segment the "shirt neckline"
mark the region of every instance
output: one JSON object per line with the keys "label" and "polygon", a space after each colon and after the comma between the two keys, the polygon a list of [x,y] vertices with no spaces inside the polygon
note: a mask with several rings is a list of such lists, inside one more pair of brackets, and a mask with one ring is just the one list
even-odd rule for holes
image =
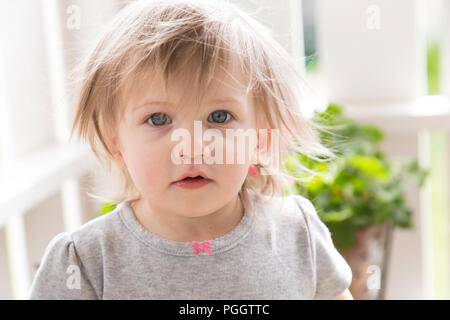
{"label": "shirt neckline", "polygon": [[[118,213],[124,223],[139,239],[152,248],[162,253],[179,256],[216,255],[232,248],[242,241],[248,234],[254,224],[249,213],[245,210],[244,214],[240,221],[230,232],[215,239],[201,241],[179,242],[166,239],[159,236],[149,231],[138,221],[130,204],[131,200],[127,200],[117,204]],[[197,243],[201,247],[208,247],[206,242],[209,241],[209,250],[199,250],[193,247],[193,243]],[[256,203],[253,203],[254,209],[256,209]]]}

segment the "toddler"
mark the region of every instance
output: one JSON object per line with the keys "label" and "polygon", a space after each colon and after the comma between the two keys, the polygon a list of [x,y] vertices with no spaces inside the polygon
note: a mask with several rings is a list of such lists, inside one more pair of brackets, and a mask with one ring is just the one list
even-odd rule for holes
{"label": "toddler", "polygon": [[[129,3],[108,26],[84,62],[82,83],[78,90],[77,111],[72,131],[89,143],[93,152],[116,183],[115,210],[86,223],[74,231],[58,233],[48,244],[30,289],[30,299],[333,299],[347,292],[352,279],[351,269],[333,245],[329,230],[319,218],[310,200],[286,191],[291,179],[278,164],[285,155],[301,153],[320,161],[325,157],[335,157],[334,153],[321,144],[312,123],[306,121],[301,111],[303,82],[293,60],[274,38],[270,30],[230,2],[209,0],[188,0],[140,1]],[[232,144],[236,136],[238,149],[244,153],[243,160]],[[249,136],[249,145],[242,140]]]}

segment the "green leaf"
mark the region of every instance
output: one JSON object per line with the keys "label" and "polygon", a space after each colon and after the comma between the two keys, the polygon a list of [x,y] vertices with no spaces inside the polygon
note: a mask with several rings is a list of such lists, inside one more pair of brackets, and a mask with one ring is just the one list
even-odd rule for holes
{"label": "green leaf", "polygon": [[102,204],[100,209],[99,216],[103,215],[112,211],[116,208],[117,204],[115,203],[107,202]]}
{"label": "green leaf", "polygon": [[400,227],[405,228],[412,228],[413,226],[411,216],[412,216],[412,212],[411,208],[407,207],[398,207],[393,211],[393,215],[392,217],[395,224]]}
{"label": "green leaf", "polygon": [[368,176],[373,178],[382,183],[387,182],[391,179],[390,173],[388,172],[386,167],[379,159],[371,157],[363,156],[354,156],[348,159],[348,163]]}
{"label": "green leaf", "polygon": [[344,250],[351,249],[355,245],[356,239],[355,235],[356,229],[348,219],[343,222],[339,223],[331,223],[327,226],[330,231],[333,242],[336,248],[340,250]]}
{"label": "green leaf", "polygon": [[329,223],[338,223],[350,218],[353,215],[353,211],[348,207],[345,208],[341,210],[331,210],[323,213],[321,216],[322,221]]}

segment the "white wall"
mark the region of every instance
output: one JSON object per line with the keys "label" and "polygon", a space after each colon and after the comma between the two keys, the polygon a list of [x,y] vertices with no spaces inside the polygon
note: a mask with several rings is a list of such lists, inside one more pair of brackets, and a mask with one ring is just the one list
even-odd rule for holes
{"label": "white wall", "polygon": [[[7,177],[11,168],[25,157],[36,155],[47,148],[67,143],[58,128],[62,121],[68,120],[62,127],[68,128],[74,113],[73,105],[71,105],[68,72],[74,65],[81,52],[98,32],[99,28],[109,20],[118,8],[118,2],[104,0],[89,1],[19,0],[14,2],[0,1],[0,95],[0,169],[1,177]],[[8,244],[4,226],[0,228],[0,299],[24,298],[23,284],[34,276],[36,268],[49,241],[58,233],[67,230],[68,226],[66,211],[73,209],[65,207],[65,202],[80,207],[81,214],[79,222],[83,223],[97,216],[99,204],[88,197],[86,193],[94,182],[88,171],[77,178],[75,171],[73,181],[79,190],[63,189],[43,198],[25,212],[14,212],[16,217],[24,217],[18,223],[23,225],[25,233],[24,241],[25,255],[18,258],[26,263],[28,267],[22,268],[29,274],[22,277],[27,280],[18,286],[13,286],[13,278],[18,279],[17,275],[13,277],[11,268],[8,264]],[[67,21],[73,14],[69,6],[79,11],[81,20],[79,29],[68,29]],[[14,248],[15,244],[10,242],[10,248]],[[50,181],[58,178],[49,176]],[[79,199],[80,204],[72,202]],[[3,216],[9,214],[2,211]]]}

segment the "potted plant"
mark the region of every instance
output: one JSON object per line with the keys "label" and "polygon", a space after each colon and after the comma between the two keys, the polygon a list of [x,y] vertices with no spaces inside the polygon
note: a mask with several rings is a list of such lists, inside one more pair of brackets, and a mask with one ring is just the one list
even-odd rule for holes
{"label": "potted plant", "polygon": [[[381,130],[371,125],[359,125],[344,116],[340,106],[331,104],[323,113],[315,112],[313,121],[333,129],[329,131],[320,131],[320,138],[323,144],[333,149],[338,157],[330,161],[315,161],[301,154],[284,158],[282,163],[286,171],[299,178],[290,186],[285,186],[285,192],[300,194],[311,200],[315,207],[319,217],[329,228],[334,244],[352,268],[353,278],[350,289],[355,299],[383,298],[389,253],[390,239],[393,227],[413,228],[412,210],[407,202],[404,190],[405,179],[410,179],[419,186],[423,186],[429,171],[420,168],[416,159],[404,157],[389,159],[381,152],[379,145],[384,136]],[[368,285],[370,273],[378,270],[370,270],[371,266],[379,267],[381,274],[381,285],[370,292]],[[300,168],[300,164],[318,173],[310,175]]]}

